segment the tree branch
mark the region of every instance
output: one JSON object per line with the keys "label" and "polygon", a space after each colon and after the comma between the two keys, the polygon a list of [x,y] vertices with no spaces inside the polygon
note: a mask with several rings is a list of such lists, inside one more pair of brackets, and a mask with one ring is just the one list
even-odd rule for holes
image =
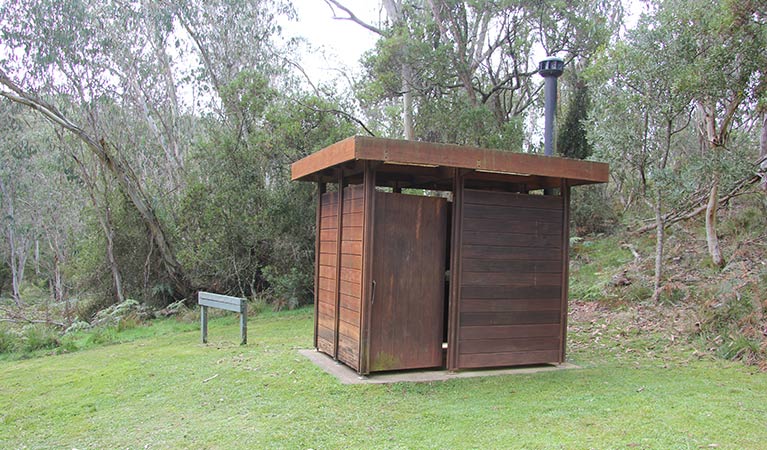
{"label": "tree branch", "polygon": [[[663,220],[664,228],[668,228],[671,225],[678,222],[691,219],[706,211],[707,207],[707,203],[699,204],[708,200],[708,194],[706,194],[695,202],[698,206],[691,210],[679,211],[673,211],[668,213],[663,216]],[[753,175],[742,180],[726,195],[719,199],[719,205],[723,206],[730,200],[735,197],[746,194],[746,192],[740,192],[744,188],[755,183],[761,179],[758,175]],[[644,226],[634,231],[635,233],[639,234],[656,229],[657,223],[653,223]]]}
{"label": "tree branch", "polygon": [[[346,20],[351,21],[366,29],[382,36],[384,36],[384,33],[381,29],[367,23],[358,18],[350,9],[346,7],[336,0],[324,0],[325,2],[330,8],[333,13],[333,18],[337,20]],[[337,16],[334,6],[339,9],[346,13],[349,17],[341,17]]]}
{"label": "tree branch", "polygon": [[344,111],[337,109],[322,109],[311,106],[304,103],[298,100],[293,100],[298,104],[303,107],[311,110],[315,112],[324,113],[330,113],[340,115],[356,123],[364,129],[369,135],[374,137],[376,136],[361,120],[350,114]]}

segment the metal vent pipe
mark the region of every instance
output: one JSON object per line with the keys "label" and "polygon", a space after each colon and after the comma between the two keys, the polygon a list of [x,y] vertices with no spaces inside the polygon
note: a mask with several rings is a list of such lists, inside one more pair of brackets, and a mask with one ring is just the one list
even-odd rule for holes
{"label": "metal vent pipe", "polygon": [[549,156],[553,156],[554,152],[554,123],[556,111],[557,99],[557,78],[562,75],[564,67],[564,60],[557,57],[547,57],[539,62],[538,72],[545,80],[545,117],[544,140],[544,155]]}

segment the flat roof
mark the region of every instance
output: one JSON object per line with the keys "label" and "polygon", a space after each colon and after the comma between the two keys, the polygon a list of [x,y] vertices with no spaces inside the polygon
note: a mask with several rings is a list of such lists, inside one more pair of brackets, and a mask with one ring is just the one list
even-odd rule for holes
{"label": "flat roof", "polygon": [[388,173],[397,172],[399,166],[403,172],[419,167],[434,170],[443,170],[447,168],[467,169],[482,174],[490,174],[500,179],[508,177],[509,180],[531,177],[541,180],[550,179],[567,179],[570,185],[601,183],[607,182],[609,177],[609,165],[602,163],[564,158],[455,145],[390,139],[364,136],[353,136],[326,147],[296,162],[291,165],[292,181],[321,181],[330,175],[329,170],[340,166],[353,168],[358,161],[373,161],[386,164]]}

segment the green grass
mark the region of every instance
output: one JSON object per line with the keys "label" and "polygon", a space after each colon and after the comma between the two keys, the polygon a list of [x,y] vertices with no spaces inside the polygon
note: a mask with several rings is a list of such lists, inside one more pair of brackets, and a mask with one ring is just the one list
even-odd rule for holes
{"label": "green grass", "polygon": [[173,320],[158,322],[150,333],[137,327],[132,341],[66,354],[0,363],[0,448],[438,448],[709,448],[763,448],[767,438],[767,376],[743,365],[694,357],[688,345],[668,346],[664,336],[625,331],[611,325],[596,339],[600,323],[576,324],[571,333],[571,359],[583,369],[538,374],[466,379],[423,384],[365,385],[344,386],[298,354],[297,349],[311,347],[312,326],[310,309],[284,313],[264,314],[250,320],[249,346],[237,346],[239,329],[234,316],[213,320],[209,330],[211,345],[200,345],[198,329],[178,329]]}
{"label": "green grass", "polygon": [[588,301],[605,299],[605,289],[619,268],[632,261],[633,257],[631,253],[627,248],[623,247],[619,236],[608,236],[598,239],[587,238],[571,245],[571,259],[570,270],[572,275],[570,281],[570,298]]}

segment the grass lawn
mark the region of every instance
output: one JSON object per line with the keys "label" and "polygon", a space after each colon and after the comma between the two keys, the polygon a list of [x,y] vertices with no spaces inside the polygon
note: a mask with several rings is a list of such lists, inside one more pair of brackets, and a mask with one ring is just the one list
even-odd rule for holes
{"label": "grass lawn", "polygon": [[297,349],[311,347],[312,323],[310,309],[283,313],[269,313],[250,320],[249,346],[237,346],[239,329],[235,316],[216,319],[210,324],[208,345],[199,344],[199,332],[194,326],[180,327],[157,322],[155,331],[121,344],[98,347],[74,353],[16,361],[0,361],[0,448],[298,448],[660,448],[765,448],[767,441],[767,375],[740,364],[698,358],[686,344],[668,345],[664,335],[626,332],[613,324],[573,324],[570,359],[583,369],[547,373],[453,380],[426,384],[366,385],[344,386],[299,355]]}

